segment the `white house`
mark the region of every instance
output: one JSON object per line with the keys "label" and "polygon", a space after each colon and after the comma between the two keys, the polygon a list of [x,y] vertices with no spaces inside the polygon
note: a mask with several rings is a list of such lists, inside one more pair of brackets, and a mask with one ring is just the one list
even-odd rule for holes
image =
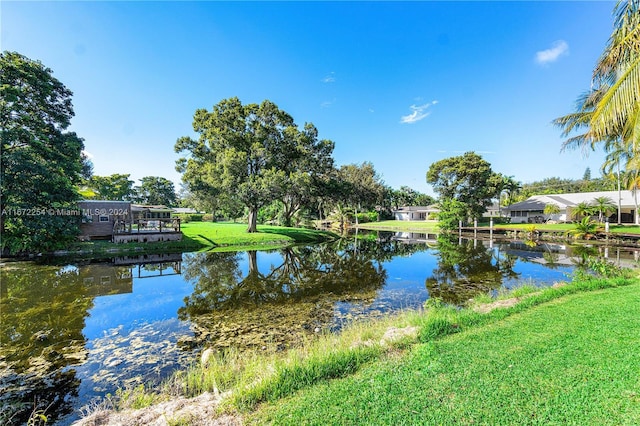
{"label": "white house", "polygon": [[422,220],[435,219],[435,217],[429,217],[434,215],[439,212],[437,205],[432,205],[430,206],[409,206],[401,207],[393,211],[394,219],[404,221],[418,221]]}
{"label": "white house", "polygon": [[[573,216],[573,211],[578,204],[585,203],[593,205],[596,198],[604,197],[609,199],[612,205],[620,205],[621,223],[637,223],[637,204],[640,199],[640,193],[636,195],[634,191],[626,190],[618,192],[614,191],[537,195],[533,196],[521,202],[515,203],[503,208],[504,215],[511,218],[511,223],[539,223],[551,220],[559,222],[566,222],[576,220]],[[550,204],[554,204],[560,208],[559,214],[544,214],[544,208]],[[608,216],[610,222],[617,223],[617,209]]]}

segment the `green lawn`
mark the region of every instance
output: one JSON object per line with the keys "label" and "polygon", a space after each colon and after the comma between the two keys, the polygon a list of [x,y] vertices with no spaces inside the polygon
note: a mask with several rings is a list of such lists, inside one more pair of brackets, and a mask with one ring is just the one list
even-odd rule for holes
{"label": "green lawn", "polygon": [[394,230],[403,231],[436,232],[438,229],[437,222],[431,221],[408,221],[386,220],[386,221],[363,223],[359,224],[359,228],[363,229],[378,230]]}
{"label": "green lawn", "polygon": [[326,381],[300,391],[293,396],[264,405],[248,419],[252,423],[323,425],[396,424],[479,424],[496,425],[519,424],[631,425],[640,424],[640,323],[640,282],[629,286],[569,295],[491,323],[415,346],[405,355],[373,363],[348,378]]}
{"label": "green lawn", "polygon": [[258,233],[246,233],[247,224],[200,222],[190,222],[181,224],[181,229],[185,238],[206,247],[231,246],[277,245],[296,243],[307,243],[324,241],[337,237],[330,232],[308,229],[258,225]]}
{"label": "green lawn", "polygon": [[[386,220],[388,221],[373,222],[360,224],[359,228],[363,229],[380,230],[415,231],[421,232],[428,231],[438,232],[437,222],[429,221],[408,221]],[[537,230],[542,232],[547,231],[552,232],[573,230],[577,226],[574,224],[568,224],[498,224],[494,225],[495,228],[510,229],[516,229],[521,230],[533,226]],[[640,226],[632,225],[610,225],[610,233],[617,233],[640,234]],[[478,227],[488,228],[489,224],[483,224]],[[604,224],[598,227],[604,229]]]}

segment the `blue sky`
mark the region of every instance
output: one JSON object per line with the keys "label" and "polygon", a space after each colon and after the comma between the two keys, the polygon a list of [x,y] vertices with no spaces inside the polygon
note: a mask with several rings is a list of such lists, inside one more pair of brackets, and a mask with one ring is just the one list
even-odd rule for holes
{"label": "blue sky", "polygon": [[396,188],[405,185],[432,194],[424,178],[431,163],[472,150],[490,162],[494,170],[526,183],[548,177],[581,178],[587,166],[598,177],[603,153],[591,153],[586,159],[580,151],[559,152],[563,138],[550,121],[573,110],[577,96],[589,88],[592,70],[611,33],[613,2],[255,2],[1,2],[1,47],[37,59],[54,71],[54,76],[72,90],[75,113],[71,128],[84,138],[97,175],[128,173],[136,180],[146,176],[162,176],[179,183],[173,147],[178,136],[194,135],[191,125],[196,108],[210,108],[223,99],[237,95],[243,103],[258,103],[267,98],[292,115],[299,126],[311,121],[319,129],[320,137],[334,140],[336,165],[371,161],[386,183]]}

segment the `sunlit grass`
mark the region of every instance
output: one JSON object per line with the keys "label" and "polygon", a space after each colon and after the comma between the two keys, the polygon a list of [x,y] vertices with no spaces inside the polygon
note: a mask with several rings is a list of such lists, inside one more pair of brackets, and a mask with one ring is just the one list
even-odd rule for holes
{"label": "sunlit grass", "polygon": [[[640,423],[640,360],[636,355],[640,347],[640,316],[640,285],[637,281],[625,288],[597,290],[623,281],[592,281],[543,290],[526,298],[517,306],[484,314],[441,307],[426,315],[419,337],[425,344],[417,344],[407,357],[390,358],[371,364],[343,380],[325,381],[297,392],[294,396],[263,407],[249,418],[250,422],[276,424],[632,424]],[[542,306],[526,309],[550,300]],[[596,290],[585,293],[581,290]]]}
{"label": "sunlit grass", "polygon": [[436,232],[438,228],[437,222],[431,221],[409,221],[387,220],[386,221],[363,223],[357,226],[362,229],[377,230],[388,230],[411,231],[425,232],[423,231]]}
{"label": "sunlit grass", "polygon": [[247,224],[223,223],[201,222],[190,222],[182,225],[181,229],[184,236],[206,247],[231,246],[242,246],[268,244],[318,242],[335,238],[335,235],[329,232],[302,228],[295,228],[272,226],[264,226],[258,225],[258,233],[246,233]]}

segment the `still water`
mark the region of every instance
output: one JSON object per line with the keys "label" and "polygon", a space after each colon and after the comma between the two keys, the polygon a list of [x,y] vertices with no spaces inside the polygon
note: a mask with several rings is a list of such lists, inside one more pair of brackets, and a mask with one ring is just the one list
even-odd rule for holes
{"label": "still water", "polygon": [[[569,247],[545,244],[532,247],[520,242],[494,242],[471,240],[433,240],[433,236],[385,233],[358,240],[342,240],[334,244],[294,247],[268,252],[219,252],[152,255],[135,258],[115,258],[102,261],[4,262],[0,270],[0,424],[23,424],[35,405],[47,409],[50,424],[67,425],[79,417],[82,406],[121,387],[158,383],[173,371],[195,361],[203,347],[250,349],[269,351],[283,350],[323,332],[336,331],[354,319],[382,316],[401,309],[420,308],[428,297],[438,297],[449,303],[461,305],[479,293],[493,292],[525,283],[546,286],[566,279],[585,255],[602,255],[602,249]],[[612,260],[632,262],[639,254],[612,248]]]}

